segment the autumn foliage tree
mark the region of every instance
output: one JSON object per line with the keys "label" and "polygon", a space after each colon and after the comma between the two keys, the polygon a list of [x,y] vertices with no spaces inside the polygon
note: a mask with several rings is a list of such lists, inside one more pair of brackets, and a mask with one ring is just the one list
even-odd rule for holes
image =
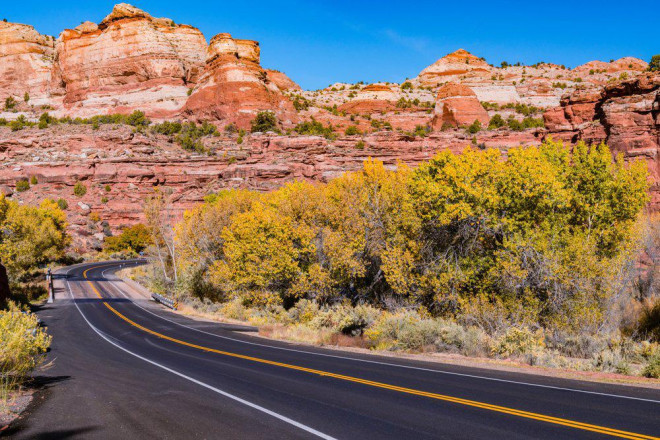
{"label": "autumn foliage tree", "polygon": [[226,191],[212,197],[205,204],[186,213],[184,220],[176,226],[177,266],[188,293],[220,301],[238,296],[246,304],[291,306],[303,298],[321,304],[369,304],[386,309],[415,309],[431,315],[446,317],[493,332],[512,325],[569,332],[598,332],[616,325],[617,310],[628,291],[637,242],[639,216],[648,199],[645,163],[625,164],[604,145],[589,147],[581,143],[572,148],[548,140],[541,147],[512,148],[504,158],[498,150],[467,150],[461,154],[442,153],[413,171],[402,165],[391,171],[378,161],[367,161],[360,172],[348,173],[326,184],[293,183],[266,195],[247,191]]}
{"label": "autumn foliage tree", "polygon": [[[24,205],[20,205],[0,194],[0,261],[6,268],[8,279],[14,294],[22,286],[18,283],[29,283],[39,267],[62,258],[66,247],[70,241],[66,231],[66,216],[53,200],[44,200],[39,207]],[[0,297],[0,303],[5,301]]]}

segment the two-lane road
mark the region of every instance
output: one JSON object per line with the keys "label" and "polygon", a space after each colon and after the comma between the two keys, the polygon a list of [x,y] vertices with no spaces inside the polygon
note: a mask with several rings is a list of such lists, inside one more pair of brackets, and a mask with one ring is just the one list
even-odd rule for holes
{"label": "two-lane road", "polygon": [[36,406],[9,432],[17,438],[333,438],[413,439],[436,438],[545,439],[610,438],[651,439],[660,435],[660,390],[608,385],[352,353],[269,341],[233,331],[224,325],[192,320],[167,311],[138,295],[113,275],[118,263],[101,263],[76,266],[59,272],[67,277],[59,282],[57,302],[39,313],[54,338],[50,357],[55,363],[42,380],[50,385],[44,401]]}

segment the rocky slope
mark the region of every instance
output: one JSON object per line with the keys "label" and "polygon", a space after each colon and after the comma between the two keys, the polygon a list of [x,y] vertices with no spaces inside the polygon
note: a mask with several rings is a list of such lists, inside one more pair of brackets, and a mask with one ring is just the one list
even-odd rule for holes
{"label": "rocky slope", "polygon": [[[282,136],[258,134],[247,135],[240,145],[235,134],[204,138],[204,143],[210,152],[205,155],[194,154],[183,150],[167,136],[147,132],[140,133],[125,125],[103,125],[97,131],[88,125],[72,125],[64,124],[46,129],[30,128],[15,132],[0,126],[0,191],[26,203],[35,203],[46,198],[66,200],[68,217],[78,247],[82,250],[99,245],[105,233],[117,232],[124,226],[142,221],[143,200],[158,187],[170,194],[174,211],[179,215],[211,193],[226,188],[243,188],[269,190],[295,180],[326,181],[346,171],[361,169],[364,160],[371,158],[381,160],[391,168],[402,162],[413,166],[443,150],[459,151],[475,142],[473,137],[462,130],[439,132],[426,137],[417,137],[394,132],[383,131],[363,136],[342,136],[333,141],[317,136]],[[539,134],[531,131],[520,133],[491,131],[478,134],[475,140],[483,147],[501,148],[504,152],[510,145],[536,145],[540,143]],[[36,179],[27,191],[16,191],[16,181]],[[80,181],[88,190],[83,196],[74,196],[73,186]]]}

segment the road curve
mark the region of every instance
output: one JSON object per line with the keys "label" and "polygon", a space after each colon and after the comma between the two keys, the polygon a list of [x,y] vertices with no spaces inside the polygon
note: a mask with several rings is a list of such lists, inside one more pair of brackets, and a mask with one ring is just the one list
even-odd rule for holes
{"label": "road curve", "polygon": [[264,340],[226,325],[197,321],[173,313],[138,295],[114,275],[121,262],[76,265],[57,272],[57,301],[38,312],[54,339],[49,358],[54,364],[38,380],[46,390],[23,418],[4,434],[14,438],[38,439],[55,438],[179,438],[194,439],[229,438],[422,439],[428,438],[551,439],[614,438],[653,439],[660,435],[660,390],[601,384],[336,351]]}

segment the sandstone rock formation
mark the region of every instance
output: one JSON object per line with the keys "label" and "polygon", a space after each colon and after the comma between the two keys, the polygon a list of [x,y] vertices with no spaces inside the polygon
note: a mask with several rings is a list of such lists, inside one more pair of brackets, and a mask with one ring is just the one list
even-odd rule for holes
{"label": "sandstone rock formation", "polygon": [[437,86],[440,84],[451,81],[456,81],[468,77],[489,77],[493,68],[484,60],[475,56],[463,49],[460,49],[441,58],[433,64],[425,69],[418,75],[417,79],[423,86]]}
{"label": "sandstone rock formation", "polygon": [[49,103],[50,98],[57,88],[57,84],[52,84],[52,77],[55,54],[55,43],[53,37],[39,34],[32,26],[4,22],[0,21],[0,96],[4,100],[7,96],[12,96],[18,100],[23,100],[24,94],[28,92],[31,102],[37,105],[43,105]]}
{"label": "sandstone rock formation", "polygon": [[[209,47],[199,29],[186,25],[178,25],[172,20],[153,17],[146,12],[123,3],[115,6],[110,14],[98,24],[85,22],[75,28],[63,31],[57,40],[40,34],[30,26],[0,22],[0,97],[13,96],[21,102],[25,93],[29,94],[32,104],[39,106],[45,105],[58,116],[84,117],[112,113],[128,113],[140,109],[150,117],[160,119],[179,117],[182,112],[194,119],[203,118],[238,123],[243,127],[259,110],[274,110],[282,120],[290,123],[296,119],[295,110],[281,91],[301,89],[283,73],[276,71],[264,71],[259,64],[259,44],[253,41],[232,39],[227,33],[216,36]],[[194,88],[195,93],[184,110]]]}
{"label": "sandstone rock formation", "polygon": [[551,109],[543,115],[550,136],[572,142],[583,140],[588,143],[605,142],[616,152],[622,153],[627,158],[645,158],[649,163],[649,168],[653,182],[651,207],[657,210],[660,206],[660,165],[658,154],[660,150],[660,72],[647,72],[632,79],[608,85],[603,88],[595,88],[577,91],[562,98],[561,107]]}
{"label": "sandstone rock formation", "polygon": [[463,126],[472,124],[475,121],[479,121],[483,126],[487,126],[489,122],[489,117],[487,112],[483,107],[477,98],[475,93],[469,87],[455,83],[450,83],[441,87],[438,91],[432,124],[434,129],[440,129],[447,126]]}
{"label": "sandstone rock formation", "polygon": [[296,112],[290,100],[283,95],[279,87],[268,79],[268,74],[260,65],[260,49],[257,41],[233,39],[230,34],[222,33],[213,37],[208,48],[204,72],[192,94],[185,105],[184,114],[197,119],[220,121],[226,124],[234,123],[243,128],[248,128],[250,122],[259,111],[270,110],[286,125],[290,125],[297,120]]}
{"label": "sandstone rock formation", "polygon": [[187,100],[188,91],[197,81],[204,63],[203,54],[206,47],[205,38],[199,30],[190,26],[175,24],[172,20],[154,18],[145,12],[126,4],[119,4],[98,26],[88,21],[74,29],[64,31],[57,40],[57,68],[66,90],[64,101],[65,113],[77,116],[86,116],[103,113],[116,112],[125,113],[138,108],[155,117],[165,117],[175,114]]}
{"label": "sandstone rock formation", "polygon": [[267,79],[277,85],[280,90],[285,91],[297,91],[301,90],[301,87],[287,76],[286,74],[277,70],[270,69],[266,69]]}

